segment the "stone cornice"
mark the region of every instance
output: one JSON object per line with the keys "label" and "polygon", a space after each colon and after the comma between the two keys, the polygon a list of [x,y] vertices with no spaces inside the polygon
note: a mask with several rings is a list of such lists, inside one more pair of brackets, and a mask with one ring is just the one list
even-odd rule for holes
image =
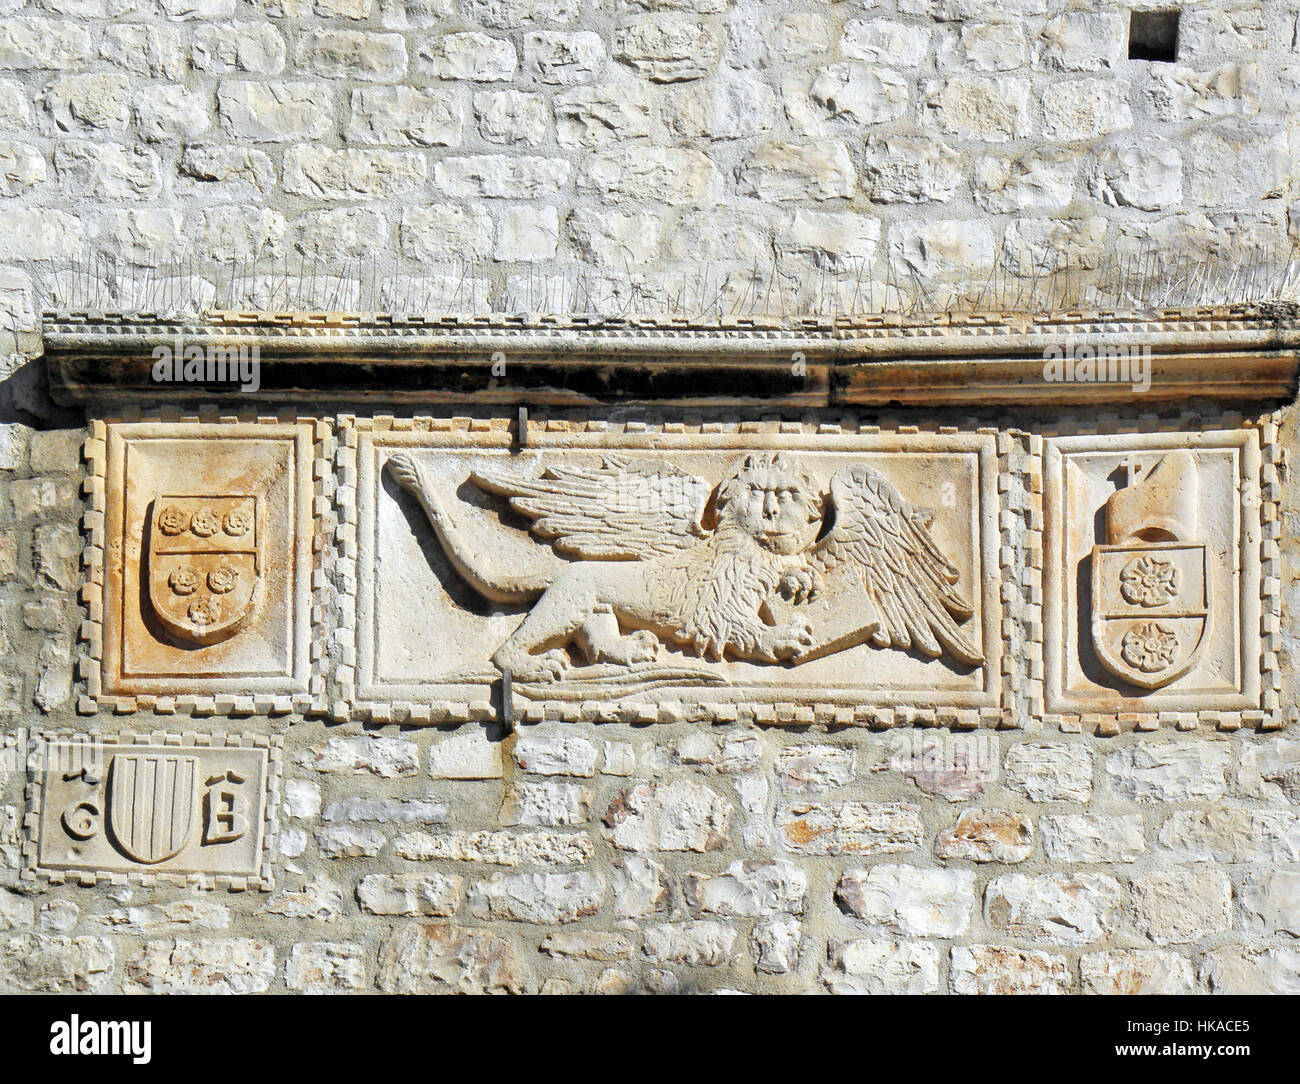
{"label": "stone cornice", "polygon": [[[1232,402],[1290,399],[1295,395],[1300,344],[1300,307],[1263,304],[1162,311],[1146,314],[1062,312],[1045,315],[974,313],[915,317],[896,314],[775,321],[724,318],[715,322],[542,316],[404,317],[380,314],[221,312],[187,318],[142,314],[67,312],[45,314],[44,345],[53,397],[68,404],[209,401],[232,390],[198,383],[158,383],[151,375],[154,348],[181,338],[187,343],[258,348],[262,398],[295,401],[449,402],[568,404],[637,401],[699,405],[758,404],[970,406],[985,404],[1138,404],[1195,398]],[[1048,349],[1149,348],[1151,388],[1140,394],[1127,382],[1063,382],[1044,379],[1044,360]]]}

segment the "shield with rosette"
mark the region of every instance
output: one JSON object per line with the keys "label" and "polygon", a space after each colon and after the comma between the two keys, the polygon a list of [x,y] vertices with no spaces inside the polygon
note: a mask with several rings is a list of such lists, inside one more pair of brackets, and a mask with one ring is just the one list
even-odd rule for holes
{"label": "shield with rosette", "polygon": [[196,822],[196,800],[199,787],[199,757],[192,755],[143,751],[116,755],[110,763],[108,777],[108,828],[114,843],[126,855],[136,861],[147,864],[163,862],[179,853],[189,840]]}
{"label": "shield with rosette", "polygon": [[147,593],[156,618],[170,635],[181,641],[197,645],[212,645],[233,636],[253,614],[259,593],[261,514],[259,498],[251,495],[226,496],[159,495],[153,503],[147,537]]}
{"label": "shield with rosette", "polygon": [[1094,546],[1091,558],[1092,590],[1092,635],[1097,658],[1112,674],[1137,687],[1148,690],[1164,687],[1191,671],[1209,634],[1210,608],[1206,545],[1197,543],[1163,542]]}

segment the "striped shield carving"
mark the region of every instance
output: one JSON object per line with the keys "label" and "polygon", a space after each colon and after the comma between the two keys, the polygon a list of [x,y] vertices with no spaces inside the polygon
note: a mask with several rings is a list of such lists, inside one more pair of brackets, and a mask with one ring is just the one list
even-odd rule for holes
{"label": "striped shield carving", "polygon": [[155,864],[174,857],[187,843],[194,825],[199,771],[199,757],[143,752],[138,754],[117,754],[109,767],[109,830],[114,843],[123,854],[141,863]]}

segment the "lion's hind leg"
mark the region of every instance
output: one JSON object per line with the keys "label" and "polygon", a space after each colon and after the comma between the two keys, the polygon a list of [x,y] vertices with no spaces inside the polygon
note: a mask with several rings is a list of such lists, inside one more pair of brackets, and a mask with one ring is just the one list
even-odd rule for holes
{"label": "lion's hind leg", "polygon": [[558,681],[569,666],[569,657],[564,647],[578,636],[594,605],[594,601],[588,593],[576,589],[572,582],[561,582],[547,589],[515,631],[493,655],[493,662],[503,671],[509,670],[515,681]]}
{"label": "lion's hind leg", "polygon": [[602,607],[593,611],[583,623],[576,638],[589,663],[612,663],[627,665],[654,660],[658,652],[659,638],[648,629],[641,629],[626,636],[622,634],[617,617],[612,608]]}

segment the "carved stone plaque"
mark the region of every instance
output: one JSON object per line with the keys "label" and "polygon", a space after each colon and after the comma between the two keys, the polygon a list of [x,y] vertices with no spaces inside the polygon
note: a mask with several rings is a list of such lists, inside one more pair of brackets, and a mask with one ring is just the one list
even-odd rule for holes
{"label": "carved stone plaque", "polygon": [[215,884],[233,888],[271,888],[270,858],[280,767],[280,744],[274,739],[155,735],[103,739],[95,735],[50,736],[36,743],[32,763],[32,797],[30,823],[34,834],[30,867],[48,878],[90,880],[126,873],[171,880]]}
{"label": "carved stone plaque", "polygon": [[280,710],[305,709],[310,690],[314,432],[312,423],[231,422],[210,424],[195,422],[108,423],[102,447],[91,441],[103,487],[94,496],[102,505],[102,658],[90,689],[92,698],[116,697],[119,711],[125,698],[230,695],[250,697],[269,711],[278,695]]}
{"label": "carved stone plaque", "polygon": [[1102,435],[1049,438],[1045,443],[1046,561],[1045,644],[1047,711],[1052,712],[1238,711],[1261,708],[1261,449],[1256,429],[1228,431]]}
{"label": "carved stone plaque", "polygon": [[466,428],[427,421],[397,430],[358,423],[355,442],[357,480],[356,671],[341,674],[346,692],[384,718],[400,703],[415,721],[445,718],[459,705],[486,705],[506,672],[518,700],[564,717],[659,713],[663,704],[689,718],[734,718],[740,709],[777,722],[850,721],[863,712],[946,712],[972,726],[997,716],[1002,672],[997,454],[991,433],[840,432],[838,428],[787,426],[766,432],[609,426],[539,434],[518,450],[503,427]]}

